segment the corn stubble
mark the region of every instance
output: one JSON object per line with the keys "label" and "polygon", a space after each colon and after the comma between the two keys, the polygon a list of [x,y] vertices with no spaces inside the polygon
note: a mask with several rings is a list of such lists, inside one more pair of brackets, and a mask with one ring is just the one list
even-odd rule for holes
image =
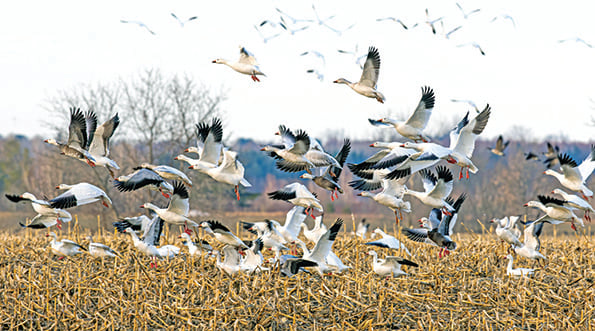
{"label": "corn stubble", "polygon": [[[48,242],[41,232],[27,230],[16,234],[0,233],[0,329],[137,329],[286,329],[291,330],[332,328],[343,329],[497,329],[595,329],[595,303],[594,282],[595,243],[588,237],[542,238],[542,249],[550,260],[545,266],[520,258],[515,259],[515,266],[537,268],[535,277],[518,279],[506,277],[506,247],[490,235],[454,235],[460,249],[446,258],[438,259],[438,249],[414,243],[407,243],[419,268],[407,268],[409,276],[388,279],[375,275],[371,270],[371,258],[363,254],[369,250],[359,239],[340,233],[333,249],[351,269],[343,274],[321,277],[302,273],[292,278],[283,277],[274,271],[251,275],[239,274],[232,278],[217,269],[213,258],[182,255],[170,260],[160,261],[157,269],[148,269],[149,260],[135,251],[128,237],[123,235],[104,234],[96,239],[122,253],[122,259],[108,260],[95,259],[85,254],[58,261],[47,250]],[[399,254],[378,249],[380,257]],[[73,233],[69,238],[84,238],[83,234]],[[169,235],[167,242],[182,245]]]}

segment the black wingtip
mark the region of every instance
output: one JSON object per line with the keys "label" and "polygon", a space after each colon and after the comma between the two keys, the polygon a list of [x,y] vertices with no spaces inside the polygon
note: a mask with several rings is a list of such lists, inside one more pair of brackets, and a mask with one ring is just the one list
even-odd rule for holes
{"label": "black wingtip", "polygon": [[432,88],[428,86],[424,86],[423,88],[422,86],[422,96],[421,100],[425,105],[425,109],[430,109],[434,107],[435,101],[435,96],[434,92]]}
{"label": "black wingtip", "polygon": [[187,189],[183,182],[179,181],[174,181],[173,183],[174,189],[173,193],[174,195],[178,195],[181,199],[187,199],[189,198],[189,194]]}
{"label": "black wingtip", "polygon": [[330,231],[329,239],[330,241],[334,241],[335,240],[337,235],[340,230],[340,229],[343,224],[343,220],[341,218],[337,218],[337,219],[333,225],[332,225],[328,231]]}
{"label": "black wingtip", "polygon": [[396,169],[387,174],[384,178],[391,180],[399,179],[411,175],[411,168],[407,168],[403,169]]}

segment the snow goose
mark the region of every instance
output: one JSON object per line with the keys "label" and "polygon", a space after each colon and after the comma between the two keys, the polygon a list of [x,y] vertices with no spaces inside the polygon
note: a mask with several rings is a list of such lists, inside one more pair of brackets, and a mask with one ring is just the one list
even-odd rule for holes
{"label": "snow goose", "polygon": [[314,223],[314,227],[310,230],[305,223],[301,223],[301,227],[303,230],[304,235],[308,241],[312,243],[316,243],[323,234],[328,230],[326,226],[323,222],[323,215],[322,215],[315,217]]}
{"label": "snow goose", "polygon": [[536,220],[539,221],[549,218],[549,222],[553,224],[558,224],[564,222],[570,222],[572,229],[576,231],[575,221],[584,227],[583,221],[574,214],[572,210],[575,208],[564,206],[568,203],[566,201],[547,196],[538,195],[538,201],[529,201],[523,206],[539,209],[547,214]]}
{"label": "snow goose", "polygon": [[238,252],[234,246],[227,245],[222,248],[225,258],[225,259],[222,263],[221,258],[220,251],[214,251],[213,254],[215,254],[217,259],[216,264],[217,268],[223,271],[230,276],[231,276],[239,272],[241,268],[240,264],[241,262],[241,258]]}
{"label": "snow goose", "polygon": [[223,244],[231,246],[235,248],[240,248],[247,249],[248,247],[245,243],[236,236],[225,226],[219,222],[215,220],[210,220],[208,221],[204,221],[200,223],[200,227],[205,229],[206,233],[212,236],[219,242]]}
{"label": "snow goose", "polygon": [[[403,184],[406,182],[406,178],[400,178],[402,179],[392,180],[383,179],[381,182],[382,191],[378,193],[373,193],[366,191],[361,192],[356,195],[370,198],[378,203],[387,207],[393,211],[395,215],[395,219],[397,223],[403,218],[402,213],[403,211],[408,213],[411,212],[411,207],[410,202],[402,200],[403,195],[406,190],[406,186]],[[360,186],[360,189],[364,189],[365,187]]]}
{"label": "snow goose", "polygon": [[150,190],[159,191],[164,197],[169,198],[174,188],[166,180],[151,169],[143,168],[135,168],[136,170],[131,174],[117,177],[114,181],[114,186],[121,192],[127,192],[136,190],[147,186]]}
{"label": "snow goose", "polygon": [[93,185],[86,183],[80,183],[73,185],[61,184],[56,187],[56,189],[63,190],[67,190],[67,191],[49,201],[51,208],[68,208],[76,206],[79,206],[99,201],[107,208],[111,207],[112,201],[103,190]]}
{"label": "snow goose", "polygon": [[513,266],[513,260],[514,260],[513,256],[509,254],[510,255],[507,255],[506,259],[508,259],[507,271],[507,275],[509,276],[518,277],[525,276],[529,276],[533,275],[534,271],[534,269],[526,268],[519,268],[513,269],[512,264]]}
{"label": "snow goose", "polygon": [[438,245],[428,237],[428,232],[433,229],[438,227],[442,218],[442,211],[434,207],[430,212],[429,217],[423,217],[417,221],[421,224],[421,229],[413,228],[405,228],[401,230],[403,234],[405,234],[407,238],[413,241],[426,243],[434,246]]}
{"label": "snow goose", "polygon": [[142,233],[146,232],[145,231],[151,223],[152,219],[144,215],[133,217],[126,217],[112,223],[113,226],[118,229],[118,231],[123,233],[126,228],[131,227],[135,231]]}
{"label": "snow goose", "polygon": [[398,257],[392,256],[386,256],[385,259],[379,259],[376,252],[371,250],[367,252],[367,254],[373,256],[373,260],[372,267],[373,271],[378,275],[384,277],[388,277],[392,275],[394,277],[404,275],[409,275],[400,269],[402,265],[407,265],[415,267],[419,266],[418,264],[406,259]]}
{"label": "snow goose", "polygon": [[458,2],[456,4],[457,8],[458,7],[462,14],[464,18],[464,19],[468,19],[471,15],[480,11],[481,9],[479,8],[471,10],[467,12],[466,13]]}
{"label": "snow goose", "polygon": [[263,246],[263,242],[260,238],[246,243],[249,248],[244,251],[245,257],[241,259],[240,266],[241,271],[250,273],[254,272],[258,272],[270,269],[268,268],[261,267],[264,260],[263,256],[261,252]]}
{"label": "snow goose", "polygon": [[87,239],[89,242],[88,250],[90,255],[92,256],[101,258],[106,257],[114,257],[119,256],[118,252],[117,252],[108,246],[104,244],[93,242],[92,236],[88,236]]}
{"label": "snow goose", "polygon": [[362,218],[358,224],[357,227],[355,234],[358,237],[365,240],[366,238],[366,234],[371,224],[366,222],[366,218]]}
{"label": "snow goose", "polygon": [[87,124],[84,113],[78,108],[70,108],[70,121],[68,131],[68,139],[66,143],[62,143],[58,142],[54,139],[48,139],[43,142],[45,142],[59,147],[61,154],[72,157],[87,163],[92,166],[95,166],[94,159],[86,149],[88,146],[88,141]]}
{"label": "snow goose", "polygon": [[301,271],[306,267],[314,267],[319,266],[317,262],[301,258],[287,258],[281,265],[281,274],[286,276],[291,277],[295,275]]}
{"label": "snow goose", "polygon": [[586,185],[586,181],[595,169],[595,145],[591,145],[591,151],[588,157],[579,165],[567,154],[559,154],[558,159],[560,163],[560,167],[561,173],[549,169],[544,172],[547,175],[554,176],[559,181],[561,185],[573,191],[580,192],[584,199],[588,201],[589,197],[593,197],[593,193]]}
{"label": "snow goose", "polygon": [[441,208],[446,214],[455,209],[444,200],[452,193],[453,185],[453,176],[449,169],[443,166],[436,167],[437,177],[431,172],[426,169],[420,171],[424,187],[424,192],[420,192],[409,190],[405,187],[403,194],[406,195],[411,195],[419,199],[423,203],[433,208]]}
{"label": "snow goose", "polygon": [[46,237],[52,237],[52,240],[50,244],[50,248],[53,254],[58,255],[60,260],[67,256],[72,256],[83,253],[79,249],[86,251],[86,249],[80,245],[73,241],[68,239],[63,239],[60,241],[57,240],[57,235],[53,232],[48,233],[50,234],[46,234]]}
{"label": "snow goose", "polygon": [[499,135],[495,147],[487,147],[488,150],[494,154],[500,156],[505,156],[504,150],[506,149],[510,141],[508,141],[504,142],[503,137],[502,135]]}
{"label": "snow goose", "polygon": [[416,141],[420,141],[428,142],[430,139],[422,132],[426,127],[434,107],[435,99],[434,91],[430,87],[426,86],[422,88],[422,96],[416,108],[409,118],[404,122],[395,120],[388,118],[383,118],[377,121],[370,119],[368,120],[372,125],[379,126],[393,126],[400,135],[409,139]]}
{"label": "snow goose", "polygon": [[254,56],[243,47],[240,46],[240,59],[236,62],[230,62],[226,60],[222,59],[217,59],[212,61],[212,63],[224,64],[228,66],[234,70],[240,73],[251,76],[252,80],[260,82],[257,75],[261,75],[266,76],[260,69]]}
{"label": "snow goose", "polygon": [[545,159],[544,163],[545,163],[547,168],[549,169],[558,166],[560,163],[558,158],[559,150],[559,146],[555,146],[551,144],[552,143],[546,141],[547,152],[542,152],[543,156],[544,155]]}
{"label": "snow goose", "polygon": [[316,268],[320,275],[322,275],[328,271],[337,270],[334,267],[329,265],[326,261],[328,256],[331,251],[332,246],[341,227],[343,223],[342,219],[338,218],[335,222],[324,235],[320,237],[320,238],[313,249],[301,258],[312,261],[317,263],[318,265]]}
{"label": "snow goose", "polygon": [[201,254],[203,250],[209,252],[213,251],[211,246],[207,241],[203,240],[199,241],[201,242],[193,242],[190,236],[187,232],[183,232],[178,238],[182,239],[182,243],[188,247],[189,253],[191,255],[201,255]]}
{"label": "snow goose", "polygon": [[497,227],[495,231],[496,235],[503,241],[511,245],[516,246],[520,246],[522,243],[518,240],[521,234],[519,229],[515,225],[519,218],[518,216],[508,216],[501,219],[493,219],[489,222],[493,223],[497,223]]}
{"label": "snow goose", "polygon": [[263,222],[257,222],[253,223],[242,221],[240,221],[244,229],[256,234],[263,242],[263,247],[267,248],[274,251],[276,255],[280,253],[281,250],[289,250],[284,244],[288,242],[277,228],[277,222],[271,220],[267,220]]}
{"label": "snow goose", "polygon": [[339,163],[340,167],[332,165],[328,166],[323,174],[319,176],[315,176],[311,174],[306,173],[300,176],[300,178],[311,179],[315,184],[324,189],[331,192],[331,202],[338,198],[339,193],[343,194],[344,192],[340,185],[338,183],[340,174],[341,174],[343,165],[348,156],[351,149],[351,144],[349,139],[345,139],[343,146],[334,158]]}
{"label": "snow goose", "polygon": [[[277,168],[283,171],[296,172],[310,169],[315,165],[304,156],[310,150],[310,138],[306,132],[302,130],[298,130],[296,136],[289,130],[284,131],[280,130],[283,141],[283,145],[267,145],[260,149],[268,153],[268,155],[280,161],[285,161],[281,163],[277,162],[276,164]],[[281,128],[285,126],[280,126]]]}
{"label": "snow goose", "polygon": [[469,176],[468,172],[476,173],[479,169],[472,163],[471,159],[475,146],[475,142],[478,136],[483,132],[491,114],[491,108],[488,104],[476,117],[471,120],[468,120],[469,111],[465,116],[458,124],[455,130],[450,132],[450,146],[451,152],[450,157],[447,161],[450,163],[455,163],[461,167],[461,171],[459,175],[459,179],[462,179],[463,174],[461,173],[464,167],[467,171],[466,175],[467,179]]}
{"label": "snow goose", "polygon": [[589,212],[595,213],[595,211],[591,205],[587,201],[576,195],[566,193],[566,192],[560,189],[555,189],[550,193],[561,195],[566,202],[565,205],[568,207],[575,208],[584,211],[584,219],[590,221],[591,219]]}
{"label": "snow goose", "polygon": [[88,136],[88,151],[93,158],[93,163],[98,166],[103,166],[107,168],[112,178],[114,177],[113,169],[119,170],[120,169],[116,162],[108,158],[109,154],[109,141],[120,122],[119,117],[117,113],[111,118],[98,127],[97,126],[97,116],[93,111],[89,111],[86,116],[88,118],[87,122],[89,135]]}
{"label": "snow goose", "polygon": [[374,229],[374,233],[381,236],[382,238],[374,241],[365,243],[365,245],[369,245],[386,248],[393,249],[400,249],[405,251],[409,255],[411,255],[410,251],[406,247],[405,245],[396,238],[386,233],[379,228]]}
{"label": "snow goose", "polygon": [[157,268],[157,258],[169,258],[173,257],[179,253],[179,247],[172,245],[166,245],[158,247],[164,221],[156,215],[151,221],[150,225],[146,229],[141,241],[133,229],[129,227],[124,229],[123,232],[130,234],[134,245],[137,250],[151,258],[150,268]]}
{"label": "snow goose", "polygon": [[140,206],[140,208],[145,208],[151,210],[167,223],[175,225],[184,225],[186,231],[189,224],[194,227],[198,227],[197,223],[187,217],[189,209],[189,196],[188,191],[182,182],[174,181],[174,189],[167,208],[160,208],[150,203],[146,203]]}
{"label": "snow goose", "polygon": [[[345,265],[337,255],[331,250],[330,250],[328,254],[325,258],[325,262],[328,268],[327,272],[328,271],[336,272],[337,273],[341,273],[346,270],[352,267]],[[304,257],[310,255],[311,253],[304,242],[298,239],[295,242],[300,245],[303,252]],[[317,240],[315,244],[319,241]]]}
{"label": "snow goose", "polygon": [[305,186],[301,184],[296,182],[285,186],[281,189],[276,191],[267,193],[268,197],[273,200],[283,200],[293,204],[299,206],[306,208],[305,212],[313,218],[315,218],[314,215],[309,212],[310,209],[315,209],[323,213],[323,208],[316,196],[309,191]]}
{"label": "snow goose", "polygon": [[222,121],[218,118],[213,118],[210,125],[205,121],[197,123],[196,125],[197,146],[187,148],[184,152],[192,152],[199,155],[199,159],[182,158],[179,156],[173,159],[179,159],[189,163],[196,168],[204,169],[217,167],[222,161],[222,157],[223,143],[222,145],[223,130]]}
{"label": "snow goose", "polygon": [[358,93],[369,98],[375,98],[379,103],[384,103],[385,99],[384,95],[376,89],[379,75],[380,63],[380,56],[378,50],[373,46],[369,46],[368,52],[366,60],[363,67],[363,71],[359,81],[354,83],[342,78],[335,80],[334,83],[345,84]]}
{"label": "snow goose", "polygon": [[[436,246],[440,247],[439,257],[441,258],[449,254],[451,250],[455,250],[457,246],[455,242],[451,238],[457,219],[460,208],[466,198],[466,194],[461,194],[452,204],[453,208],[452,212],[448,214],[443,211],[440,213],[434,213],[434,215],[440,215],[440,221],[438,225],[429,230],[427,229],[403,229],[402,232],[410,239],[414,241],[427,243],[429,238]],[[431,223],[435,225],[435,221]],[[432,218],[432,213],[430,215]]]}
{"label": "snow goose", "polygon": [[[373,170],[388,169],[386,172],[382,172],[382,177],[387,176],[396,177],[391,179],[396,179],[404,177],[410,173],[405,174],[401,170],[406,168],[417,167],[406,163],[409,159],[413,160],[417,160],[416,151],[411,148],[404,148],[403,144],[394,142],[394,143],[375,142],[369,146],[372,147],[381,148],[381,150],[359,164],[348,164],[349,169],[356,175],[363,178],[370,179],[370,176],[374,177]],[[436,159],[437,160],[423,166],[426,167],[431,166],[439,161],[433,156],[432,160]],[[390,175],[391,172],[399,172],[399,176]],[[413,170],[416,171],[421,169],[424,167],[420,167]]]}
{"label": "snow goose", "polygon": [[519,246],[513,246],[515,253],[523,257],[536,260],[541,259],[545,260],[547,258],[539,252],[540,248],[540,242],[539,237],[541,234],[544,225],[543,221],[536,221],[526,224],[524,231],[524,236],[523,243]]}
{"label": "snow goose", "polygon": [[245,187],[249,187],[253,186],[244,178],[245,169],[242,163],[237,158],[237,152],[225,149],[223,152],[223,160],[221,164],[214,168],[204,168],[201,163],[198,163],[189,167],[191,169],[196,169],[208,175],[216,181],[234,186],[234,191],[239,202],[240,198],[239,186],[240,184]]}
{"label": "snow goose", "polygon": [[70,213],[62,209],[54,208],[51,207],[48,201],[37,199],[33,194],[26,192],[19,196],[15,195],[5,194],[6,198],[13,202],[18,203],[24,201],[29,201],[37,214],[28,224],[18,223],[23,227],[27,227],[36,229],[47,228],[55,225],[60,230],[63,223],[71,221],[72,217]]}
{"label": "snow goose", "polygon": [[148,163],[144,163],[139,167],[133,169],[138,170],[142,168],[152,170],[160,176],[165,179],[182,181],[184,184],[190,187],[192,186],[192,181],[188,177],[188,176],[179,170],[175,168],[165,165],[153,165]]}

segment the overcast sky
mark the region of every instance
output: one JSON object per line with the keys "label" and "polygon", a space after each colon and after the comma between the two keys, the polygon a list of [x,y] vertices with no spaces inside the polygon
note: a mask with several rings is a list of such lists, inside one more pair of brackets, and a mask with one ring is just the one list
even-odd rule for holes
{"label": "overcast sky", "polygon": [[[374,2],[314,1],[320,18],[336,15],[326,23],[338,30],[356,24],[340,35],[316,23],[297,23],[296,27],[308,25],[308,29],[293,34],[285,33],[265,43],[253,27],[265,19],[279,21],[278,8],[297,18],[314,19],[313,3],[306,1],[270,1],[104,1],[91,3],[80,1],[13,1],[0,12],[0,81],[2,93],[0,100],[0,134],[18,133],[30,136],[51,134],[40,124],[47,115],[41,104],[60,89],[70,89],[81,83],[108,82],[135,74],[146,68],[159,68],[166,73],[188,74],[209,87],[228,90],[228,100],[222,105],[227,113],[225,126],[237,137],[271,140],[279,124],[305,129],[316,136],[324,136],[327,130],[354,138],[367,138],[377,129],[369,125],[366,118],[379,118],[389,114],[397,118],[407,117],[420,98],[422,85],[428,85],[435,89],[437,100],[428,130],[434,134],[438,128],[452,127],[469,107],[449,100],[453,98],[474,100],[481,108],[489,102],[494,111],[485,132],[485,137],[494,137],[501,133],[512,135],[514,126],[525,126],[537,138],[562,134],[574,140],[593,141],[595,129],[586,125],[594,113],[595,50],[577,42],[558,43],[564,39],[580,37],[595,44],[595,22],[592,18],[594,5],[587,1],[543,2],[539,1],[459,1],[464,10],[482,9],[466,19],[453,1],[382,1]],[[356,82],[362,72],[352,56],[338,53],[337,49],[356,50],[363,56],[371,44],[379,49],[382,61],[378,88],[386,97],[385,105],[357,94],[344,85],[332,84],[333,80],[343,77]],[[257,83],[225,66],[211,63],[215,58],[238,59],[240,44],[255,54],[266,76]],[[444,29],[438,23],[436,36],[424,22],[426,7],[432,19],[443,17]],[[405,30],[394,22],[375,20],[387,16],[399,17],[409,26],[420,23],[416,28]],[[195,15],[199,18],[182,27],[169,15],[172,11],[182,19]],[[134,25],[120,23],[121,19],[143,21],[156,35]],[[325,54],[326,65],[315,57],[299,56],[310,49]],[[325,74],[323,82],[305,71],[315,67]],[[479,43],[487,55],[471,47],[456,47],[469,42]],[[265,26],[262,33],[270,35],[283,30]],[[504,14],[514,17],[516,27],[508,20],[492,18]],[[446,39],[443,34],[460,25],[460,29]]]}

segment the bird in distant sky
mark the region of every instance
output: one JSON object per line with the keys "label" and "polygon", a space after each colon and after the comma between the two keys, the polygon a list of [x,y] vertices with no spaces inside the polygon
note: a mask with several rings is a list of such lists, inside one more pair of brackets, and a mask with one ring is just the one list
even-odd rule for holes
{"label": "bird in distant sky", "polygon": [[500,14],[500,15],[493,17],[491,21],[489,22],[495,22],[495,21],[500,19],[501,20],[509,20],[512,24],[514,28],[516,28],[516,24],[514,18],[511,16],[507,14]]}
{"label": "bird in distant sky", "polygon": [[150,29],[147,25],[140,21],[134,21],[124,20],[120,20],[121,23],[126,23],[126,24],[130,23],[131,24],[135,24],[142,28],[146,29],[147,31],[153,35],[156,35],[156,33]]}
{"label": "bird in distant sky", "polygon": [[470,43],[466,43],[462,44],[456,46],[458,47],[462,47],[469,46],[476,48],[480,51],[481,55],[485,56],[486,55],[484,51],[478,43],[474,42],[468,42]]}
{"label": "bird in distant sky", "polygon": [[179,18],[178,18],[172,11],[171,16],[178,21],[181,27],[184,27],[184,24],[190,21],[195,20],[199,17],[195,16],[194,16],[187,18],[189,19],[184,20],[184,21]]}
{"label": "bird in distant sky", "polygon": [[385,21],[389,20],[398,23],[406,30],[408,29],[407,25],[401,20],[393,17],[386,17],[384,18],[380,18],[375,20],[378,21]]}
{"label": "bird in distant sky", "polygon": [[463,15],[464,19],[468,19],[471,15],[480,11],[481,9],[479,8],[471,10],[472,11],[465,12],[459,3],[456,3],[456,5],[460,10]]}
{"label": "bird in distant sky", "polygon": [[443,19],[443,17],[440,17],[436,19],[431,20],[429,17],[429,11],[426,7],[425,11],[426,15],[426,19],[427,18],[425,23],[431,27],[433,35],[434,34],[436,34],[436,29],[434,25],[435,24]]}
{"label": "bird in distant sky", "polygon": [[575,38],[564,39],[562,40],[558,40],[558,43],[572,42],[573,41],[577,43],[581,43],[590,48],[594,48],[593,47],[590,43],[587,43],[586,41],[579,37],[575,37]]}
{"label": "bird in distant sky", "polygon": [[457,102],[466,103],[468,104],[475,109],[475,110],[478,114],[480,111],[476,104],[471,100],[457,99],[451,99],[451,102]]}

